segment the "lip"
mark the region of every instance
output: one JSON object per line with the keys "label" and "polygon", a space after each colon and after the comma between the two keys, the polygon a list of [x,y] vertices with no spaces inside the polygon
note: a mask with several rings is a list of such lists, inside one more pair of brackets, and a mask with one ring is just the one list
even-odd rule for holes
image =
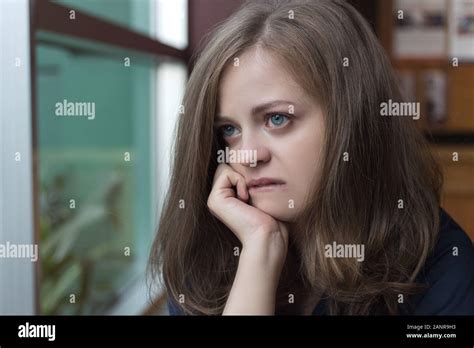
{"label": "lip", "polygon": [[260,179],[250,180],[247,184],[247,185],[249,192],[268,192],[284,188],[286,184],[283,180],[274,178],[258,178]]}

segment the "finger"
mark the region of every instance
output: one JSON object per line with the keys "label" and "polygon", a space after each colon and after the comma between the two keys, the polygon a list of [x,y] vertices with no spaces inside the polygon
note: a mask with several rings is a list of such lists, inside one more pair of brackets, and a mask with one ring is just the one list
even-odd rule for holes
{"label": "finger", "polygon": [[220,177],[222,176],[223,172],[224,172],[230,169],[230,166],[226,164],[219,164],[217,168],[214,175],[213,182],[212,186],[214,186],[219,178]]}
{"label": "finger", "polygon": [[[246,201],[247,197],[246,192],[246,186],[244,178],[237,173],[229,171],[223,174],[226,179],[226,187],[232,187],[232,192],[234,197],[237,196],[237,198],[243,201]],[[234,187],[236,188],[234,192]]]}
{"label": "finger", "polygon": [[289,235],[289,229],[286,223],[279,221],[278,220],[278,224],[282,235],[286,243],[288,244]]}
{"label": "finger", "polygon": [[218,177],[216,178],[215,187],[216,191],[225,192],[227,197],[232,191],[232,196],[236,196],[233,190],[228,190],[231,188],[236,187],[237,197],[242,200],[246,201],[248,198],[248,194],[246,185],[244,177],[230,168],[230,167],[223,169]]}
{"label": "finger", "polygon": [[247,186],[243,177],[239,175],[241,177],[237,179],[237,194],[240,199],[244,201],[247,201],[249,197],[248,194]]}

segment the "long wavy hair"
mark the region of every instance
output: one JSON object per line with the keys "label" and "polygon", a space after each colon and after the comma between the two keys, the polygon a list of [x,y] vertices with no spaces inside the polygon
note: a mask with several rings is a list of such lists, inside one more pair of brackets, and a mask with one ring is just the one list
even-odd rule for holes
{"label": "long wavy hair", "polygon": [[[317,185],[313,185],[307,204],[292,227],[290,245],[298,269],[296,273],[284,266],[277,294],[276,314],[290,313],[287,293],[305,289],[305,293],[318,292],[327,300],[329,314],[399,314],[399,295],[411,295],[423,289],[415,280],[436,242],[439,224],[439,203],[442,176],[425,140],[410,117],[382,117],[380,111],[381,102],[402,102],[397,81],[386,55],[368,24],[352,6],[340,0],[319,1],[304,0],[272,1],[249,1],[215,29],[195,58],[195,65],[188,82],[183,100],[184,112],[179,118],[173,152],[170,187],[166,197],[148,265],[150,278],[163,284],[168,293],[186,314],[222,315],[238,265],[235,248],[242,245],[228,228],[210,213],[206,205],[217,164],[217,151],[223,145],[213,126],[217,108],[219,83],[224,69],[245,50],[257,46],[274,53],[309,95],[322,103],[325,117],[325,138],[322,150],[323,160]],[[354,258],[329,258],[324,256],[325,245],[334,243],[363,244],[365,248],[365,260],[361,263]]]}

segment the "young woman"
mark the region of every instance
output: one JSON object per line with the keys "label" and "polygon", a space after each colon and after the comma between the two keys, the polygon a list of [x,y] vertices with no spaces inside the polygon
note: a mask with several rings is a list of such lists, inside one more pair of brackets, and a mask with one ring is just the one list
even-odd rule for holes
{"label": "young woman", "polygon": [[184,112],[179,119],[170,187],[150,257],[151,276],[164,283],[170,298],[168,305],[172,314],[253,314],[257,315],[290,314],[474,314],[474,254],[471,240],[439,207],[441,176],[424,139],[416,129],[416,115],[388,116],[381,107],[402,102],[396,80],[383,50],[366,22],[356,10],[343,1],[250,1],[218,28],[198,58],[189,80],[184,98]]}

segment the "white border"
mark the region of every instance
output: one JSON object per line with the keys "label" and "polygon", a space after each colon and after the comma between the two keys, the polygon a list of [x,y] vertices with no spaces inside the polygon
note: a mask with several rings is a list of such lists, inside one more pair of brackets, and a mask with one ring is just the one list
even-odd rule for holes
{"label": "white border", "polygon": [[[32,167],[32,148],[31,137],[32,133],[30,63],[29,0],[1,0],[0,5],[0,145],[1,160],[0,181],[0,243],[34,244],[33,214]],[[0,258],[0,315],[29,315],[35,313],[35,287],[34,276],[35,264],[28,259],[13,259]],[[15,161],[15,152],[21,152],[21,161]],[[16,67],[17,57],[21,63]]]}

